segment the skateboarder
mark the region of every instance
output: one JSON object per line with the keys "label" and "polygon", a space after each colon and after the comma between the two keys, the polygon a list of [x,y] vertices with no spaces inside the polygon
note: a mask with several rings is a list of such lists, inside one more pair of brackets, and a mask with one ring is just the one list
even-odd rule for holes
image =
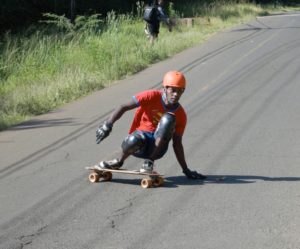
{"label": "skateboarder", "polygon": [[187,118],[186,114],[182,106],[180,105],[179,100],[185,90],[186,82],[184,75],[180,72],[176,71],[171,71],[166,73],[163,79],[163,90],[149,90],[138,93],[127,103],[120,105],[112,114],[104,124],[99,127],[96,132],[96,142],[98,144],[109,135],[112,130],[114,123],[127,111],[137,108],[135,114],[128,136],[124,140],[121,145],[122,151],[120,158],[106,161],[102,161],[98,164],[99,169],[108,168],[120,168],[128,156],[132,155],[139,158],[144,158],[144,163],[139,171],[150,173],[153,171],[154,161],[162,157],[167,152],[169,143],[172,138],[173,142],[173,149],[184,174],[189,178],[194,179],[205,179],[207,177],[195,171],[191,171],[188,167],[185,159],[184,150],[182,143],[182,137],[186,126]]}

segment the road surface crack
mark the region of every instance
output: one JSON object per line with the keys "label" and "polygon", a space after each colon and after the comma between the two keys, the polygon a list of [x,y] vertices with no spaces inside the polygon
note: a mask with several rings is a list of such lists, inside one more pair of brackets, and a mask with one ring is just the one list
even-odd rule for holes
{"label": "road surface crack", "polygon": [[40,235],[47,226],[46,224],[45,226],[44,226],[40,228],[34,233],[26,235],[23,235],[16,238],[19,242],[20,240],[21,247],[19,248],[23,248],[27,245],[31,244],[33,242],[34,238]]}

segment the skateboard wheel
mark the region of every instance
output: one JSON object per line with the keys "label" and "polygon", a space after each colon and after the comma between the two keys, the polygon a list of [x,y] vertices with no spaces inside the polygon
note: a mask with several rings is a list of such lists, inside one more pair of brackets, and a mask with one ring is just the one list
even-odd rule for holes
{"label": "skateboard wheel", "polygon": [[142,187],[145,188],[150,188],[152,185],[152,180],[150,179],[142,179],[141,184]]}
{"label": "skateboard wheel", "polygon": [[102,175],[104,181],[111,181],[112,179],[112,173],[110,172],[103,172]]}
{"label": "skateboard wheel", "polygon": [[89,181],[93,183],[98,182],[100,178],[100,175],[98,173],[94,172],[90,174],[89,177]]}
{"label": "skateboard wheel", "polygon": [[162,186],[164,183],[164,178],[160,177],[158,177],[153,180],[153,185],[156,187]]}

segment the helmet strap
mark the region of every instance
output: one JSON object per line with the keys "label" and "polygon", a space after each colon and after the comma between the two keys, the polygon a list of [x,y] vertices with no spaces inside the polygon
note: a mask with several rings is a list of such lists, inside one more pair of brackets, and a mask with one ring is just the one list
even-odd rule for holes
{"label": "helmet strap", "polygon": [[163,91],[162,98],[165,103],[167,99],[166,92],[166,88],[163,88]]}

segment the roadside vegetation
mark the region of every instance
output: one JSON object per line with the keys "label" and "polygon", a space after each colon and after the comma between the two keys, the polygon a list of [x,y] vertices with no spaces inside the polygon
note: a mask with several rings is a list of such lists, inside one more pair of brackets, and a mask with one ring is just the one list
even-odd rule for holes
{"label": "roadside vegetation", "polygon": [[0,131],[26,120],[35,115],[45,113],[71,101],[107,86],[118,80],[142,70],[151,64],[171,56],[187,48],[203,42],[214,33],[223,29],[254,18],[260,15],[266,15],[275,11],[287,11],[281,6],[263,6],[246,3],[242,4],[231,4],[214,3],[203,5],[176,6],[170,4],[168,12],[172,18],[178,18],[187,13],[196,18],[193,26],[176,25],[170,34],[163,26],[158,40],[152,47],[147,41],[144,31],[144,24],[141,17],[143,6],[137,5],[139,15],[117,15],[113,12],[109,13],[105,19],[101,19],[97,14],[87,17],[81,16],[77,17],[73,25],[66,17],[46,14],[47,19],[42,28],[31,27],[17,35],[7,33],[0,38]]}

